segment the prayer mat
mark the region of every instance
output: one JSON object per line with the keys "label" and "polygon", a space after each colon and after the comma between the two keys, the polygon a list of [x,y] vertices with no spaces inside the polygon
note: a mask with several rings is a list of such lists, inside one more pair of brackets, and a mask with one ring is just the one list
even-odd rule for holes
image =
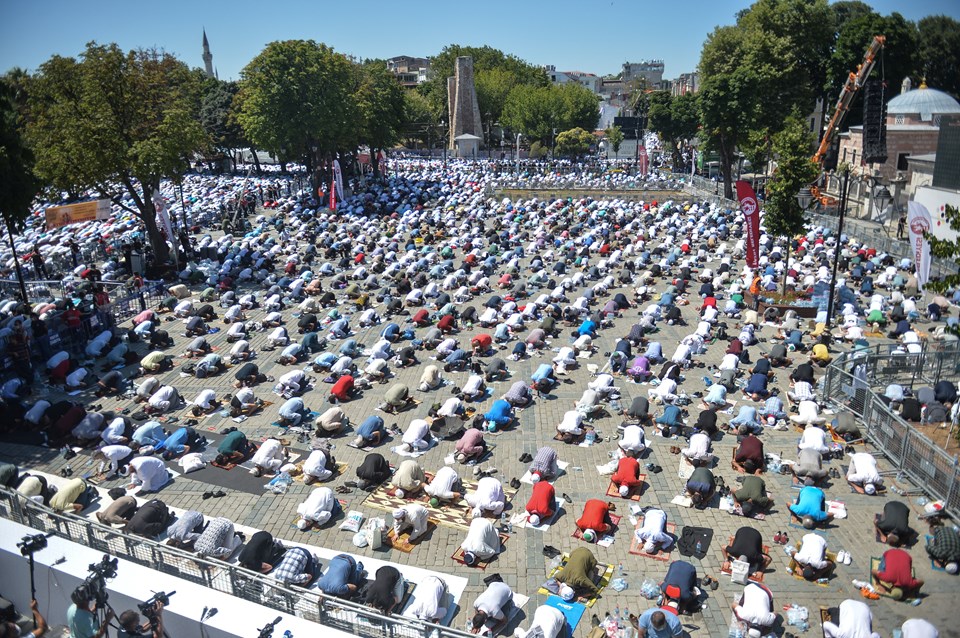
{"label": "prayer mat", "polygon": [[[676,545],[676,524],[672,522],[667,522],[665,528],[666,532],[675,538],[675,542],[671,544],[669,550],[658,549],[657,553],[653,554],[645,552],[643,548],[643,543],[637,538],[636,533],[631,534],[631,541],[629,553],[635,555],[648,558],[659,561],[666,562],[670,562],[673,549]],[[634,531],[641,529],[643,523],[644,517],[640,516]]]}
{"label": "prayer mat", "polygon": [[[830,582],[822,583],[818,582],[818,580],[810,581],[805,578],[802,573],[803,569],[792,557],[788,564],[787,570],[795,579],[804,582],[814,585],[827,588],[830,587]],[[825,577],[829,579],[829,576]]]}
{"label": "prayer mat", "polygon": [[882,518],[882,513],[876,513],[874,518],[875,540],[880,543],[886,544],[886,535],[877,528],[876,525]]}
{"label": "prayer mat", "polygon": [[210,465],[228,471],[250,460],[255,454],[259,447],[256,443],[251,443],[250,448],[244,458],[237,462],[229,462],[225,464],[218,464],[215,459],[210,461]]}
{"label": "prayer mat", "polygon": [[824,529],[817,527],[811,530],[806,529],[802,524],[802,519],[797,516],[788,508],[795,503],[787,502],[787,508],[789,519],[788,526],[798,529],[804,530],[804,533],[811,532],[816,533],[827,538],[829,535],[829,530]]}
{"label": "prayer mat", "polygon": [[[591,596],[578,596],[576,602],[591,608],[601,596],[602,592],[612,579],[615,568],[614,564],[607,564],[599,563],[597,566],[597,574],[594,578],[594,581],[597,586],[597,592]],[[548,576],[548,580],[539,587],[538,593],[543,595],[550,596],[556,593],[547,587],[553,585],[558,585],[555,576],[561,572],[569,557],[569,553],[563,553],[561,559],[561,564],[551,570]]]}
{"label": "prayer mat", "polygon": [[[623,516],[610,513],[608,515],[610,520],[611,528],[602,533],[598,532],[598,539],[607,535],[612,536],[619,530],[619,524]],[[576,527],[574,531],[570,536],[579,540],[583,540],[583,531]]]}
{"label": "prayer mat", "polygon": [[552,515],[545,521],[541,521],[539,525],[535,526],[531,525],[527,519],[528,515],[526,511],[520,511],[514,514],[510,520],[511,524],[516,528],[525,528],[534,529],[540,531],[547,531],[550,527],[558,518],[563,508],[564,501],[560,498],[556,498],[555,503],[555,507]]}
{"label": "prayer mat", "polygon": [[[627,499],[634,501],[639,501],[648,484],[646,481],[647,475],[645,474],[640,474],[638,479],[642,482],[639,485],[631,487]],[[617,486],[610,480],[605,496],[616,498],[623,498],[620,494]]]}
{"label": "prayer mat", "polygon": [[689,459],[681,454],[679,457],[679,464],[678,475],[682,480],[687,481],[690,477],[696,468]]}
{"label": "prayer mat", "polygon": [[842,436],[838,434],[832,426],[827,426],[828,432],[830,433],[831,437],[833,443],[843,445],[864,445],[864,439],[862,438],[854,439],[849,441],[845,440]]}
{"label": "prayer mat", "polygon": [[[930,557],[931,568],[935,571],[945,572],[945,566],[939,563],[934,559]],[[925,547],[932,543],[934,539],[933,535],[928,534],[924,536],[925,540]]]}
{"label": "prayer mat", "polygon": [[399,445],[390,448],[392,452],[401,456],[411,458],[419,458],[438,445],[438,442],[436,438],[431,438],[429,446],[422,450],[406,451],[401,449]]}
{"label": "prayer mat", "polygon": [[412,544],[410,541],[410,531],[404,531],[398,537],[392,527],[387,534],[387,544],[393,548],[404,553],[409,553],[423,542],[425,537],[437,528],[437,524],[433,521],[428,520],[428,529],[422,537]]}
{"label": "prayer mat", "polygon": [[[829,608],[821,607],[819,611],[822,637],[826,638],[826,634],[822,623],[829,622],[836,624],[839,617],[839,608]],[[836,613],[834,613],[834,609],[836,609]]]}
{"label": "prayer mat", "polygon": [[[465,462],[463,465],[468,467],[472,467],[483,463],[487,461],[492,457],[493,451],[497,446],[491,443],[487,443],[487,448],[480,457],[473,458]],[[447,466],[456,463],[455,452],[453,452],[444,457],[444,462]]]}
{"label": "prayer mat", "polygon": [[[871,557],[870,562],[869,582],[880,596],[906,603],[911,603],[917,598],[914,597],[898,599],[894,598],[891,594],[882,590],[879,585],[878,580],[873,574],[873,572],[879,570],[882,561],[882,557]],[[912,576],[916,579],[916,573],[915,568],[912,568]]]}
{"label": "prayer mat", "polygon": [[[558,471],[558,476],[549,481],[552,485],[555,481],[566,473],[566,468],[569,467],[569,462],[557,460]],[[521,483],[533,485],[532,474],[528,469],[523,476],[519,479]]]}
{"label": "prayer mat", "polygon": [[[573,440],[568,444],[574,445],[578,445],[584,442],[586,437],[586,432],[588,428],[583,428],[584,431],[579,435],[575,435]],[[558,441],[564,441],[564,435],[558,431],[553,438]]]}
{"label": "prayer mat", "polygon": [[375,509],[388,512],[392,512],[396,509],[413,501],[418,502],[428,510],[430,519],[438,524],[465,531],[469,529],[470,517],[470,507],[462,500],[435,508],[431,507],[429,503],[429,497],[422,493],[417,494],[415,499],[398,498],[394,494],[394,489],[386,485],[381,485],[366,497],[364,504]]}
{"label": "prayer mat", "polygon": [[505,550],[505,545],[509,537],[508,535],[501,533],[499,535],[501,546],[501,550],[487,561],[479,560],[474,566],[468,566],[464,560],[464,551],[462,547],[458,547],[452,556],[450,557],[455,561],[466,567],[477,568],[484,572],[488,565]]}
{"label": "prayer mat", "polygon": [[[764,583],[764,576],[763,572],[755,571],[748,575],[748,580],[757,583]],[[720,570],[724,575],[732,575],[731,561],[724,561]]]}
{"label": "prayer mat", "polygon": [[568,603],[558,596],[552,595],[543,603],[547,606],[555,608],[563,614],[566,622],[567,636],[574,636],[576,629],[586,610],[586,606],[582,603]]}

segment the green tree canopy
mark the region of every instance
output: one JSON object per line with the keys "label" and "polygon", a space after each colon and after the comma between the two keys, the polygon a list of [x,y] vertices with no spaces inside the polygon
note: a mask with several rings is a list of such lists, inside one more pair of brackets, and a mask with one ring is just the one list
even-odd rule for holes
{"label": "green tree canopy", "polygon": [[944,15],[936,15],[923,18],[918,23],[919,57],[919,69],[929,86],[950,93],[955,97],[960,97],[960,35],[960,21]]}
{"label": "green tree canopy", "polygon": [[[388,70],[384,60],[368,60],[356,69],[359,76],[359,83],[353,97],[357,108],[359,136],[360,142],[370,147],[371,156],[375,155],[376,150],[390,148],[399,142],[406,115],[406,103],[403,89],[396,80],[394,74]],[[379,170],[377,162],[372,161],[375,173]]]}
{"label": "green tree canopy", "polygon": [[258,147],[284,160],[305,157],[312,167],[312,146],[316,145],[320,152],[335,152],[345,139],[356,138],[354,91],[357,85],[350,61],[327,46],[311,40],[288,40],[269,43],[241,72],[238,120],[247,138]]}
{"label": "green tree canopy", "polygon": [[506,103],[501,120],[504,125],[532,140],[538,140],[544,143],[552,141],[554,128],[558,131],[579,128],[593,131],[599,118],[598,97],[588,89],[578,84],[569,83],[564,85],[549,85],[540,87],[531,85],[518,85],[511,91]]}
{"label": "green tree canopy", "polygon": [[700,124],[700,114],[697,94],[691,93],[675,97],[668,91],[658,91],[648,94],[648,122],[650,129],[658,134],[663,142],[670,148],[672,159],[675,167],[680,166],[682,160],[680,154],[679,147],[682,141],[691,139],[697,135]]}
{"label": "green tree canopy", "polygon": [[[923,235],[930,243],[932,256],[946,260],[950,260],[960,263],[960,239],[939,239],[928,232]],[[955,289],[960,285],[960,273],[953,273],[938,279],[931,279],[925,284],[924,288],[943,294]],[[945,205],[944,217],[950,229],[956,233],[960,233],[960,209],[950,205]],[[960,335],[960,327],[955,326],[950,329],[953,334]]]}
{"label": "green tree canopy", "polygon": [[5,77],[0,82],[0,213],[8,227],[21,230],[30,213],[31,205],[40,188],[40,183],[33,172],[34,156],[22,138],[22,122],[17,106],[16,88]]}
{"label": "green tree canopy", "polygon": [[556,138],[556,142],[555,153],[562,156],[573,157],[580,156],[586,154],[595,140],[594,136],[589,132],[581,128],[576,128],[560,132]]}
{"label": "green tree canopy", "polygon": [[221,81],[213,78],[204,78],[200,110],[200,121],[210,140],[213,147],[233,157],[233,151],[249,145],[237,120],[234,110],[234,102],[239,90],[238,82]]}
{"label": "green tree canopy", "polygon": [[419,86],[417,90],[427,97],[437,118],[447,117],[447,78],[454,75],[455,61],[457,57],[468,56],[473,58],[474,77],[481,117],[496,121],[501,118],[507,96],[513,88],[519,85],[545,86],[549,84],[546,73],[539,67],[528,63],[515,56],[489,46],[477,47],[450,44],[431,59],[432,78]]}
{"label": "green tree canopy", "polygon": [[135,50],[125,54],[115,44],[105,45],[90,43],[78,59],[55,56],[41,66],[30,88],[27,137],[37,156],[37,173],[56,188],[73,193],[95,188],[102,196],[112,197],[122,190],[129,194],[137,207],[129,210],[142,219],[157,262],[165,262],[170,252],[157,226],[153,198],[163,178],[178,176],[187,168],[190,156],[204,149],[208,141],[199,119],[200,88],[196,78],[184,64],[168,54],[154,50]]}
{"label": "green tree canopy", "polygon": [[604,131],[605,138],[612,148],[616,157],[617,157],[624,138],[624,134],[619,126],[611,125]]}

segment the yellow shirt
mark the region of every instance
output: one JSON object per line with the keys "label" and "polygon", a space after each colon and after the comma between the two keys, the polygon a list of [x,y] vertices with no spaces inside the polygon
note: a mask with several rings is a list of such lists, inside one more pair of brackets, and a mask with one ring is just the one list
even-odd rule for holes
{"label": "yellow shirt", "polygon": [[817,344],[813,346],[812,353],[812,358],[819,360],[826,360],[830,358],[830,356],[827,347],[823,344]]}
{"label": "yellow shirt", "polygon": [[146,369],[154,369],[158,368],[166,356],[164,352],[160,351],[153,351],[144,357],[140,362],[142,367]]}

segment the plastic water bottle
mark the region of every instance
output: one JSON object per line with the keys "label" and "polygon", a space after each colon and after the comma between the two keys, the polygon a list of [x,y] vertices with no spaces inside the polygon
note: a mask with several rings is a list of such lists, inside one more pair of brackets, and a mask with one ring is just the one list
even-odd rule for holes
{"label": "plastic water bottle", "polygon": [[616,606],[614,612],[614,620],[617,624],[619,627],[619,625],[621,618],[619,606]]}
{"label": "plastic water bottle", "polygon": [[698,539],[696,546],[695,551],[698,555],[702,553],[702,544],[701,540]]}
{"label": "plastic water bottle", "polygon": [[624,571],[623,564],[624,563],[620,562],[618,564],[618,576],[622,577],[624,575]]}

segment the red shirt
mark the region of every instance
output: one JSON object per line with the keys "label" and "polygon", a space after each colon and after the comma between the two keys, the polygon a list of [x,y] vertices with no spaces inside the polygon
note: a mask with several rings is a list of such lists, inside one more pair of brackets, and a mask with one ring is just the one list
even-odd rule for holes
{"label": "red shirt", "polygon": [[608,504],[604,501],[597,499],[590,499],[585,503],[583,514],[576,524],[582,530],[591,529],[599,533],[605,532],[609,527],[605,521],[608,512]]}
{"label": "red shirt", "polygon": [[414,316],[412,319],[413,323],[420,324],[426,322],[428,318],[428,311],[425,309],[420,309]]}
{"label": "red shirt", "polygon": [[702,308],[712,307],[715,308],[717,307],[717,301],[715,297],[709,296],[711,297],[706,297],[703,301]]}
{"label": "red shirt", "polygon": [[638,478],[640,473],[640,467],[639,462],[634,458],[628,457],[624,457],[619,460],[616,471],[611,478],[612,482],[618,486],[624,485],[631,487],[642,483]]}
{"label": "red shirt", "polygon": [[471,347],[479,347],[483,350],[489,349],[492,343],[492,337],[487,334],[481,334],[474,337],[471,341]]}
{"label": "red shirt", "polygon": [[555,491],[554,486],[547,481],[542,480],[534,484],[532,495],[526,505],[526,512],[532,514],[536,514],[543,519],[552,515],[555,507]]}
{"label": "red shirt", "polygon": [[898,548],[894,548],[886,551],[883,555],[883,559],[884,571],[879,573],[879,579],[887,583],[891,583],[895,586],[907,589],[915,588],[919,582],[913,577],[912,568],[912,557],[905,551]]}
{"label": "red shirt", "polygon": [[437,328],[442,332],[450,331],[453,327],[454,319],[452,315],[445,315],[438,321]]}
{"label": "red shirt", "polygon": [[742,462],[751,459],[759,466],[763,466],[764,460],[763,445],[760,439],[753,435],[749,435],[743,438],[736,453],[735,461]]}
{"label": "red shirt", "polygon": [[352,376],[346,375],[338,379],[331,388],[331,394],[339,400],[344,401],[349,398],[349,392],[354,388],[354,380]]}

